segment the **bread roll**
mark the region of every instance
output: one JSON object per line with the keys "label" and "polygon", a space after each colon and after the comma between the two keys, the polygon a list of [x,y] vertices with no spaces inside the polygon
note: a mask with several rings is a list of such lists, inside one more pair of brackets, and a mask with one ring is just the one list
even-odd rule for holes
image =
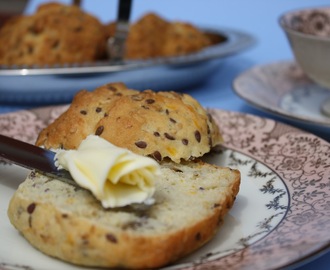
{"label": "bread roll", "polygon": [[[184,55],[197,52],[208,46],[212,45],[212,41],[209,36],[193,25],[189,23],[176,21],[168,21],[154,13],[147,13],[130,26],[129,32],[126,43],[126,49],[125,58],[130,59],[145,59],[159,57],[166,57]],[[105,26],[105,31],[108,37],[112,37],[114,36],[116,24],[113,22]]]}
{"label": "bread roll", "polygon": [[21,16],[11,20],[4,25],[0,30],[0,65],[49,65],[71,63],[78,63],[94,61],[105,58],[106,48],[106,36],[104,31],[104,27],[97,18],[83,11],[79,7],[72,5],[66,5],[51,2],[41,5],[35,13],[29,16]]}
{"label": "bread roll", "polygon": [[221,143],[222,138],[217,127],[212,118],[200,104],[188,94],[181,94],[173,92],[155,92],[150,90],[140,91],[129,89],[121,83],[103,85],[92,92],[82,91],[77,94],[68,110],[41,132],[35,144],[48,148],[76,149],[84,138],[91,134],[99,135],[116,146],[126,148],[137,154],[154,157],[158,162],[168,158],[178,163],[182,160],[190,160],[208,153],[211,148]]}

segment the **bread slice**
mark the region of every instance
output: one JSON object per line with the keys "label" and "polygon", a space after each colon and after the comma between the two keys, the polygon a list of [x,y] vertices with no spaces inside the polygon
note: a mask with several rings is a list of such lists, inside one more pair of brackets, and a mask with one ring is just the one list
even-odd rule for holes
{"label": "bread slice", "polygon": [[109,209],[104,209],[99,202],[87,190],[32,172],[16,191],[10,202],[8,213],[11,222],[32,245],[41,251],[49,255],[75,264],[87,266],[137,268],[141,269],[161,267],[175,261],[200,247],[210,240],[217,231],[226,214],[232,206],[239,189],[240,181],[240,175],[239,171],[212,165],[198,161],[192,161],[179,164],[168,162],[161,164],[161,175],[156,182],[155,205],[133,205],[128,207]]}

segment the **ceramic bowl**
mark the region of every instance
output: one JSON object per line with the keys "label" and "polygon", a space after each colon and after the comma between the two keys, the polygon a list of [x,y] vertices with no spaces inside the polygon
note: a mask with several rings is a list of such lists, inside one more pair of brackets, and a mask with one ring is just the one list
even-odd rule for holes
{"label": "ceramic bowl", "polygon": [[297,62],[308,76],[318,84],[330,90],[330,6],[328,7],[321,7],[309,8],[287,12],[279,18],[279,23],[287,37]]}

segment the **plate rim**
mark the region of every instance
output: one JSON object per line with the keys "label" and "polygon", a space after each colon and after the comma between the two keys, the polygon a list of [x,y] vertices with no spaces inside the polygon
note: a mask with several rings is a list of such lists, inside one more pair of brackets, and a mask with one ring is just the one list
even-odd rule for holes
{"label": "plate rim", "polygon": [[[261,137],[265,135],[272,139],[276,140],[277,137],[286,136],[307,136],[312,141],[317,141],[321,146],[325,146],[330,150],[330,143],[314,134],[304,131],[290,125],[286,124],[267,118],[246,113],[223,110],[215,108],[208,108],[207,110],[215,117],[216,123],[221,127],[220,122],[220,115],[225,116],[235,122],[235,118],[240,119],[242,118],[248,121],[255,120],[260,129],[260,127],[265,128],[264,132]],[[313,259],[312,257],[321,255],[319,254],[330,249],[330,236],[314,249],[309,249],[306,253],[300,251],[300,257],[296,258],[291,258],[287,261],[281,264],[276,265],[276,264],[281,262],[273,262],[272,267],[289,267],[306,262],[309,259]],[[199,265],[195,267],[202,267],[199,269],[203,269],[203,267],[215,266],[217,262],[223,262],[230,256],[235,256],[248,251],[261,241],[268,237],[277,229],[276,227],[280,226],[287,217],[286,213],[282,221],[275,227],[273,231],[268,234],[263,238],[252,244],[244,249],[206,263]],[[240,145],[231,145],[231,141],[225,140],[224,146],[228,148],[249,156],[266,166],[276,173],[287,187],[287,180],[280,176],[278,172],[267,163],[257,157],[256,155],[250,154],[244,150],[240,149]],[[0,120],[5,116],[12,115],[16,115],[21,113],[42,114],[44,110],[55,110],[59,108],[67,107],[67,105],[56,105],[54,106],[49,106],[3,114],[0,114]],[[289,197],[289,207],[292,208],[291,199],[291,191],[286,187]],[[178,269],[191,269],[189,266]],[[322,179],[324,180],[327,176],[326,174]],[[257,264],[255,269],[259,269]],[[278,133],[278,135],[274,135],[274,133]],[[52,116],[56,118],[56,115]],[[227,133],[223,134],[227,136]],[[233,137],[236,135],[230,135]],[[328,196],[330,193],[328,190]],[[330,220],[326,222],[330,223]],[[330,169],[328,169],[329,173]]]}
{"label": "plate rim", "polygon": [[[322,121],[322,119],[316,120],[318,119],[312,119],[302,116],[299,117],[299,115],[295,117],[293,114],[291,114],[277,106],[263,106],[260,102],[256,102],[253,98],[246,95],[244,89],[240,89],[239,83],[244,80],[252,74],[253,74],[259,69],[269,69],[276,66],[283,65],[290,66],[299,67],[298,63],[293,60],[280,60],[282,61],[277,61],[269,63],[257,65],[250,68],[244,71],[234,78],[233,83],[232,81],[232,86],[234,93],[249,104],[258,109],[276,116],[279,116],[285,119],[292,120],[302,123],[312,125],[318,127],[318,126],[329,128],[330,126],[330,117],[328,121]],[[311,85],[318,85],[311,80],[306,77],[309,81]]]}
{"label": "plate rim", "polygon": [[[239,115],[243,117],[252,118],[266,121],[267,122],[272,123],[276,126],[269,134],[270,137],[272,132],[276,133],[277,131],[282,129],[282,134],[276,136],[278,136],[293,133],[299,136],[304,135],[317,140],[321,142],[330,149],[330,143],[324,139],[314,134],[309,132],[285,123],[269,118],[261,116],[254,115],[249,113],[233,111],[225,110],[214,108],[207,109],[215,114],[226,112],[233,115]],[[308,260],[313,260],[314,257],[318,257],[322,255],[321,253],[326,253],[324,252],[330,251],[330,235],[326,241],[322,241],[323,245],[320,245],[318,248],[299,256],[297,259],[292,259],[283,264],[271,265],[266,267],[278,268],[279,267],[283,269],[290,269],[295,266],[300,265],[300,266],[308,262]],[[280,176],[278,171],[273,168],[270,164],[266,163],[261,159],[252,154],[250,154],[232,145],[228,145],[224,141],[224,146],[255,159],[256,160],[271,169],[275,173],[276,173],[284,184],[289,195],[289,210],[291,211],[292,192],[288,186],[288,179],[286,179],[282,176]],[[287,211],[283,218],[272,231],[264,237],[251,245],[251,247],[256,245],[259,242],[266,238],[276,230],[276,227],[280,226],[283,221],[286,220],[288,212]],[[226,256],[217,260],[221,261],[225,261]],[[235,253],[240,253],[245,251],[240,250]],[[321,178],[327,180],[326,175]],[[254,269],[259,269],[256,264]],[[222,123],[218,120],[217,124]],[[330,195],[330,189],[327,194]],[[328,169],[329,174],[330,176],[330,169]],[[246,247],[247,250],[250,246]],[[231,256],[232,254],[227,255]]]}

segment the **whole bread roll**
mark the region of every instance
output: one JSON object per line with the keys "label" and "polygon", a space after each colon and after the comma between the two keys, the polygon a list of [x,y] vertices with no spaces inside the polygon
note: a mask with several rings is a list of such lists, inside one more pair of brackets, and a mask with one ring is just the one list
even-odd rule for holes
{"label": "whole bread roll", "polygon": [[106,36],[104,31],[104,27],[97,18],[83,11],[77,6],[50,2],[42,5],[38,9],[35,14],[15,18],[6,23],[0,30],[0,64],[5,65],[47,65],[71,63],[78,63],[91,61],[95,61],[99,59],[104,59],[106,50],[105,45]]}
{"label": "whole bread roll", "polygon": [[[130,26],[129,32],[126,43],[126,47],[125,58],[130,59],[142,59],[158,57],[166,57],[190,54],[199,51],[208,46],[212,45],[212,41],[209,36],[190,23],[175,21],[168,21],[154,13],[147,13]],[[116,23],[111,23],[105,26],[105,31],[108,37],[114,37]]]}
{"label": "whole bread roll", "polygon": [[93,134],[100,136],[117,146],[126,148],[137,154],[152,157],[159,161],[169,159],[178,163],[182,160],[191,160],[204,154],[223,141],[218,128],[212,118],[200,104],[188,94],[181,94],[174,92],[155,92],[151,90],[140,91],[129,89],[122,83],[114,83],[102,86],[91,92],[87,91],[80,91],[74,98],[68,110],[40,133],[36,145],[48,148],[76,149],[87,136]]}
{"label": "whole bread roll", "polygon": [[15,193],[10,202],[8,213],[11,222],[33,246],[48,255],[76,264],[86,266],[145,269],[161,267],[179,259],[207,243],[216,233],[226,214],[232,206],[239,189],[240,181],[240,175],[238,171],[211,165],[206,163],[192,161],[180,164],[162,162],[161,173],[156,182],[155,204],[149,206],[143,205],[138,205],[109,209],[104,209],[90,192],[66,183],[32,172]]}

